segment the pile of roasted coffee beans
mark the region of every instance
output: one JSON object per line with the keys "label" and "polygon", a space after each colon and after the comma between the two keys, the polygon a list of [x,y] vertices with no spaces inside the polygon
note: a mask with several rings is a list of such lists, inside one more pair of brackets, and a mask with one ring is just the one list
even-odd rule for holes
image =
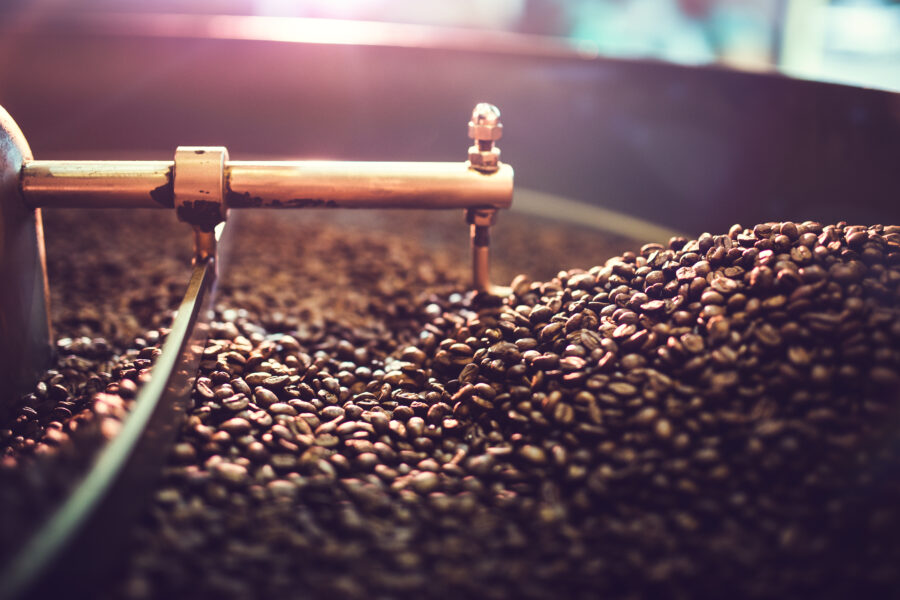
{"label": "pile of roasted coffee beans", "polygon": [[[379,254],[348,277],[356,313],[344,320],[290,310],[292,300],[310,292],[300,272],[269,295],[267,280],[284,255],[269,257],[269,266],[243,269],[242,282],[227,283],[193,395],[193,403],[151,507],[137,530],[125,576],[106,592],[112,597],[307,598],[890,597],[900,589],[900,243],[900,227],[785,222],[644,246],[585,271],[572,268],[542,282],[516,277],[511,296],[501,299],[451,291],[414,295],[418,275],[388,257],[388,275],[378,275]],[[349,255],[362,257],[369,248],[360,245]]]}
{"label": "pile of roasted coffee beans", "polygon": [[[156,356],[175,308],[185,290],[190,262],[190,229],[164,211],[80,210],[44,213],[52,321],[57,341],[55,362],[30,393],[0,411],[0,561],[21,547],[21,542],[87,469],[98,448],[117,432]],[[230,276],[220,283],[221,295],[244,316],[275,331],[288,329],[375,326],[386,356],[397,347],[393,335],[422,290],[460,288],[467,275],[467,228],[461,214],[427,213],[306,211],[301,213],[264,213],[231,215],[232,245]],[[566,257],[585,263],[593,255],[609,255],[634,244],[620,236],[597,238],[591,231],[543,221],[540,236],[550,249],[539,256],[529,256],[526,232],[536,229],[533,217],[508,215],[504,248],[495,261],[495,274],[502,278],[526,268],[546,275]]]}
{"label": "pile of roasted coffee beans", "polygon": [[[15,406],[0,408],[0,469],[16,468],[19,461],[35,456],[47,456],[66,446],[72,431],[95,419],[94,400],[98,391],[119,395],[124,412],[160,347],[173,313],[185,290],[190,269],[190,229],[165,211],[82,210],[78,211],[47,211],[44,217],[51,314],[56,343],[56,360],[30,393]],[[239,307],[256,322],[275,329],[325,326],[325,319],[352,325],[370,320],[373,307],[382,307],[389,313],[403,312],[421,289],[459,288],[467,275],[466,227],[460,215],[365,211],[358,214],[327,212],[290,213],[274,220],[270,213],[232,215],[234,244],[228,278],[219,285],[228,305]],[[523,268],[546,274],[567,255],[583,261],[587,256],[608,254],[627,247],[630,241],[616,236],[591,243],[593,233],[546,222],[541,229],[542,239],[551,249],[538,258],[525,258],[526,240],[514,232],[534,229],[533,219],[510,214],[505,252],[495,264],[495,273],[507,279]],[[386,234],[398,229],[408,232],[401,239]],[[391,346],[390,330],[383,333]]]}

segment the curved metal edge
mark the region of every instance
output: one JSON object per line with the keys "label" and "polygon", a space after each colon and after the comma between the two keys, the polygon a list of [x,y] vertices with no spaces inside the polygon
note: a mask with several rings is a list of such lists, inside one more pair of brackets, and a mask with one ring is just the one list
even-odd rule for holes
{"label": "curved metal edge", "polygon": [[188,287],[148,382],[141,387],[134,405],[117,436],[102,448],[88,473],[0,573],[0,599],[50,597],[58,592],[75,597],[89,595],[92,583],[97,583],[121,557],[131,522],[138,516],[160,472],[160,466],[184,414],[208,332],[206,320],[216,277],[215,258],[194,266]]}
{"label": "curved metal edge", "polygon": [[19,190],[19,178],[22,164],[32,158],[31,150],[22,132],[4,108],[0,105],[0,283],[0,394],[0,413],[9,408],[34,383],[39,373],[48,366],[52,355],[51,332],[49,317],[49,298],[41,213],[25,206]]}

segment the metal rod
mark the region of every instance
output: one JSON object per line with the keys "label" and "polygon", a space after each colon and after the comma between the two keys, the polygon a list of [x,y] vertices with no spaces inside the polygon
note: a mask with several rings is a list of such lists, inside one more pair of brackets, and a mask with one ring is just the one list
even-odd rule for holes
{"label": "metal rod", "polygon": [[513,170],[508,166],[497,173],[489,176],[470,170],[465,163],[403,162],[350,162],[308,161],[304,162],[231,162],[227,169],[227,186],[226,205],[230,208],[264,207],[271,208],[325,207],[332,208],[366,208],[451,209],[477,206],[507,208],[512,204]]}
{"label": "metal rod", "polygon": [[27,205],[32,208],[42,207],[63,208],[174,208],[172,187],[173,161],[71,161],[37,160],[28,162],[22,167],[21,184],[23,196]]}
{"label": "metal rod", "polygon": [[[487,174],[471,169],[464,163],[414,162],[357,162],[335,161],[262,162],[230,161],[225,168],[227,208],[302,208],[306,207],[359,208],[448,209],[478,207],[503,209],[511,206],[513,189],[513,168],[503,163],[496,173]],[[29,161],[22,167],[21,192],[29,208],[172,208],[174,204],[172,180],[174,168],[172,161]]]}
{"label": "metal rod", "polygon": [[472,224],[470,228],[471,251],[472,261],[473,283],[474,289],[485,292],[490,292],[492,288],[490,273],[490,226],[483,226]]}
{"label": "metal rod", "polygon": [[196,227],[193,228],[194,238],[194,252],[193,263],[198,264],[216,256],[216,237],[214,232],[205,232]]}

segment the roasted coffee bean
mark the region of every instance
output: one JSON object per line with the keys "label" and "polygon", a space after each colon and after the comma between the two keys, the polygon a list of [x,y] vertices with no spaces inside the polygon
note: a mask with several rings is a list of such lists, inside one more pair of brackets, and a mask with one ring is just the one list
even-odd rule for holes
{"label": "roasted coffee bean", "polygon": [[246,420],[242,418],[232,418],[221,424],[220,428],[233,436],[240,436],[250,431],[250,423]]}
{"label": "roasted coffee bean", "polygon": [[211,470],[214,477],[215,477],[230,485],[237,486],[246,484],[248,480],[248,473],[246,468],[240,465],[226,462],[219,462],[213,466]]}
{"label": "roasted coffee bean", "polygon": [[242,394],[231,396],[222,400],[222,406],[230,411],[237,412],[243,410],[249,406],[250,402],[248,398]]}
{"label": "roasted coffee bean", "polygon": [[254,391],[254,399],[257,404],[262,407],[267,407],[278,402],[278,396],[271,391],[263,387],[257,387]]}

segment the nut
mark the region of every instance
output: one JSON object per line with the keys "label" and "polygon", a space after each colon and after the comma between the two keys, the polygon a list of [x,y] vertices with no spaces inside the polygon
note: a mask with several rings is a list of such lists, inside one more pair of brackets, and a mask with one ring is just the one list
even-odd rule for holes
{"label": "nut", "polygon": [[470,139],[481,141],[496,141],[502,138],[502,124],[490,125],[477,125],[470,121],[469,126],[468,135]]}
{"label": "nut", "polygon": [[466,212],[466,220],[470,225],[474,225],[482,227],[488,227],[492,226],[496,223],[497,213],[496,209],[468,209]]}
{"label": "nut", "polygon": [[481,141],[494,141],[499,140],[502,136],[502,131],[503,127],[500,121],[500,112],[497,107],[488,103],[479,103],[473,111],[471,119],[469,123],[469,137],[474,140]]}
{"label": "nut", "polygon": [[481,150],[476,146],[471,146],[468,151],[468,156],[471,167],[480,170],[497,170],[500,158],[500,149],[495,147],[488,150]]}

